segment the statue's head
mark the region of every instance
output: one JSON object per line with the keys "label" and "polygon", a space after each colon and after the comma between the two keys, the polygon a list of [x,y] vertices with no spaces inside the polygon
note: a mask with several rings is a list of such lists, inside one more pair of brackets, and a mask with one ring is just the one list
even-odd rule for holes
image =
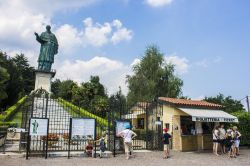
{"label": "statue's head", "polygon": [[51,28],[50,24],[49,26],[48,24],[46,27],[46,30],[50,32]]}

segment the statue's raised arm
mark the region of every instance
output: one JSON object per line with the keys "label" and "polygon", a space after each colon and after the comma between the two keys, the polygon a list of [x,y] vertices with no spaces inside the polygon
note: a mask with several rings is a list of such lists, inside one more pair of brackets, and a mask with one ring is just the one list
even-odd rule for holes
{"label": "statue's raised arm", "polygon": [[51,28],[48,24],[46,27],[46,31],[41,34],[40,36],[35,32],[36,39],[41,45],[40,52],[38,60],[38,70],[49,71],[51,70],[51,67],[54,62],[54,55],[58,53],[58,44],[56,36],[51,32]]}

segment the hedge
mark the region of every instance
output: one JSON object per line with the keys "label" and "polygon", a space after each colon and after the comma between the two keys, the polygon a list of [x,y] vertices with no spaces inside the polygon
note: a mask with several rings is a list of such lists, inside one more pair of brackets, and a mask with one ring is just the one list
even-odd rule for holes
{"label": "hedge", "polygon": [[9,121],[12,116],[16,113],[17,109],[25,100],[27,96],[26,96],[22,98],[17,102],[17,103],[10,107],[5,111],[4,112],[1,116],[0,114],[0,121],[2,122]]}
{"label": "hedge", "polygon": [[84,117],[96,119],[97,123],[103,126],[108,127],[108,121],[105,119],[93,114],[94,113],[91,113],[81,108],[79,108],[79,107],[72,104],[67,101],[64,100],[60,98],[57,100],[59,100],[59,104],[60,102],[65,109],[66,106],[66,111],[70,111],[70,110],[78,114],[80,113],[80,115]]}
{"label": "hedge", "polygon": [[239,122],[239,123],[236,124],[236,123],[230,125],[235,125],[239,128],[238,129],[242,135],[241,139],[241,143],[239,144],[244,145],[250,145],[250,113],[241,111],[239,112],[231,113],[238,118]]}

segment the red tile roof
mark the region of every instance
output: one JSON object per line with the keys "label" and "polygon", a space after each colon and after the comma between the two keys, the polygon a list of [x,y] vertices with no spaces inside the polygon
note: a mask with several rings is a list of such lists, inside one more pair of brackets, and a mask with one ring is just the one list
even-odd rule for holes
{"label": "red tile roof", "polygon": [[182,105],[191,106],[206,107],[210,107],[217,108],[215,107],[219,108],[223,107],[222,105],[211,103],[208,102],[203,100],[195,100],[181,99],[173,98],[163,97],[159,97],[159,100],[170,103],[171,104]]}

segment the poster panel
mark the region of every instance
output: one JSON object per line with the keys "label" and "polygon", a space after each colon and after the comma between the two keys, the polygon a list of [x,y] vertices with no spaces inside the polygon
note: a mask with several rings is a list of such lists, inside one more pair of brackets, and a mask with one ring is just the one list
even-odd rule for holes
{"label": "poster panel", "polygon": [[82,139],[93,140],[95,137],[95,119],[88,119],[76,118],[72,118],[72,127],[71,132],[72,130],[71,138],[74,139]]}
{"label": "poster panel", "polygon": [[126,121],[116,121],[116,135],[117,137],[119,133],[124,130],[126,125],[129,124],[130,126],[130,122]]}
{"label": "poster panel", "polygon": [[46,118],[31,118],[30,121],[30,133],[29,131],[30,136],[47,136],[48,130],[47,132],[48,128],[48,119]]}

